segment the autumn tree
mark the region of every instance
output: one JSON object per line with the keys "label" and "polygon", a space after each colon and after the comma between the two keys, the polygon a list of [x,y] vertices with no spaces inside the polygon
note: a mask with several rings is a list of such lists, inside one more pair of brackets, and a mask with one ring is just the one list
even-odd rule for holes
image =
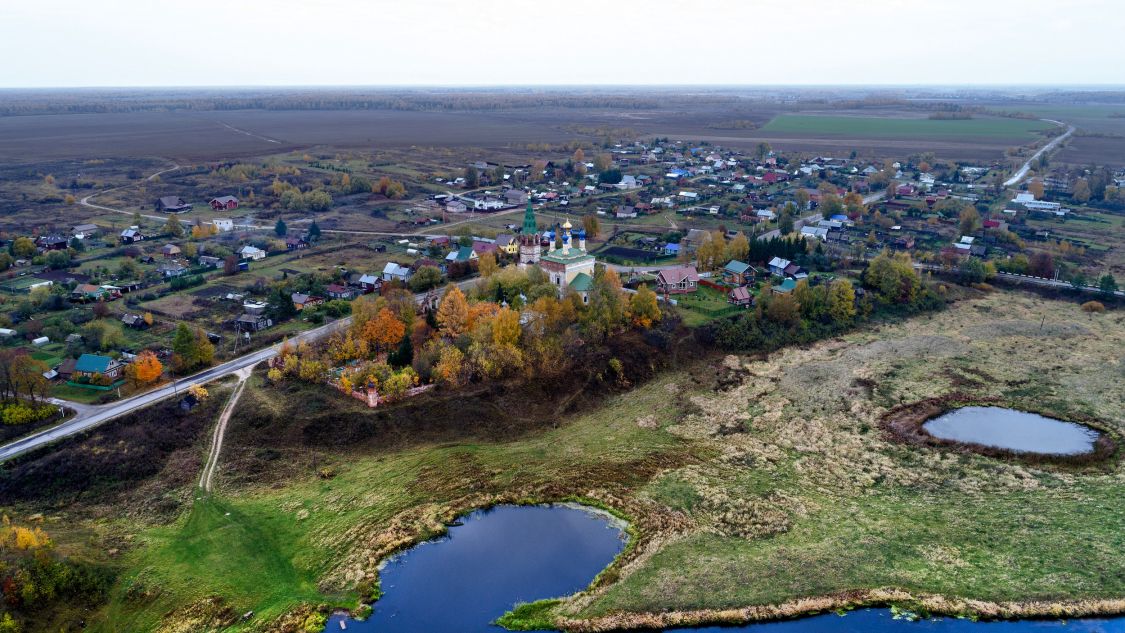
{"label": "autumn tree", "polygon": [[980,230],[982,224],[980,214],[973,205],[965,205],[961,210],[959,214],[959,224],[961,235],[971,235]]}
{"label": "autumn tree", "polygon": [[593,214],[588,214],[582,217],[583,228],[588,238],[592,240],[597,238],[600,232],[600,222],[597,216]]}
{"label": "autumn tree", "polygon": [[467,301],[463,293],[457,285],[451,285],[445,293],[438,309],[436,317],[440,334],[447,339],[455,339],[468,331],[469,309]]}
{"label": "autumn tree", "polygon": [[126,374],[133,382],[135,386],[148,384],[158,379],[161,375],[163,371],[163,366],[154,353],[148,350],[140,352],[126,370]]}
{"label": "autumn tree", "polygon": [[765,316],[772,322],[789,327],[795,326],[800,320],[800,306],[795,297],[791,294],[780,294],[771,296],[766,303],[765,310]]}
{"label": "autumn tree", "polygon": [[1053,278],[1055,273],[1055,264],[1054,259],[1051,254],[1043,251],[1039,251],[1031,255],[1028,262],[1028,274],[1038,277],[1049,278]]}
{"label": "autumn tree", "polygon": [[856,313],[855,304],[855,293],[851,282],[846,279],[840,279],[830,283],[828,295],[828,312],[833,321],[840,324],[849,323],[854,317]]}
{"label": "autumn tree", "polygon": [[37,254],[38,250],[34,241],[29,237],[17,237],[11,244],[9,248],[11,255],[16,258],[29,258],[33,257]]}
{"label": "autumn tree", "polygon": [[811,198],[811,196],[808,191],[803,188],[797,190],[795,197],[797,205],[800,210],[805,210],[808,208]]}
{"label": "autumn tree", "polygon": [[184,234],[184,229],[177,215],[173,213],[168,218],[164,226],[164,232],[174,237],[182,237]]}
{"label": "autumn tree", "polygon": [[613,160],[611,155],[606,153],[601,153],[596,156],[593,162],[594,164],[595,171],[599,173],[603,173],[611,168],[613,164]]}
{"label": "autumn tree", "polygon": [[1027,191],[1033,195],[1036,200],[1042,199],[1044,195],[1044,186],[1042,182],[1038,180],[1032,180],[1027,186]]}
{"label": "autumn tree", "polygon": [[497,271],[498,267],[495,254],[491,252],[485,252],[480,255],[478,259],[478,272],[482,278],[487,278]]}
{"label": "autumn tree", "polygon": [[722,231],[717,230],[710,233],[708,239],[706,239],[697,248],[696,254],[697,258],[697,264],[700,269],[706,271],[712,270],[724,264],[727,256],[727,247],[725,238]]}
{"label": "autumn tree", "polygon": [[441,345],[438,361],[434,367],[434,373],[437,379],[443,384],[450,387],[460,386],[464,382],[465,374],[464,354],[457,348],[451,345]]}
{"label": "autumn tree", "polygon": [[888,251],[884,250],[872,260],[864,274],[865,285],[876,290],[879,298],[886,303],[909,304],[916,299],[921,288],[921,281],[913,266],[910,256],[906,253],[896,253],[892,255]]}
{"label": "autumn tree", "polygon": [[375,317],[365,324],[362,337],[378,352],[384,352],[399,344],[405,335],[405,325],[390,308],[384,307],[377,313]]}
{"label": "autumn tree", "polygon": [[649,328],[659,321],[662,315],[657,302],[657,296],[646,284],[642,284],[630,298],[629,312],[632,322],[640,327]]}
{"label": "autumn tree", "polygon": [[743,232],[739,231],[731,240],[727,246],[728,258],[745,262],[748,258],[750,250],[750,246],[748,238]]}
{"label": "autumn tree", "polygon": [[1086,178],[1079,178],[1074,185],[1072,195],[1073,200],[1082,203],[1088,202],[1091,197],[1091,190],[1089,182]]}
{"label": "autumn tree", "polygon": [[1089,314],[1100,313],[1105,311],[1105,306],[1101,302],[1095,301],[1089,301],[1082,304],[1081,309]]}
{"label": "autumn tree", "polygon": [[521,334],[520,317],[520,312],[507,307],[503,307],[496,314],[491,321],[491,329],[492,343],[499,346],[508,345],[515,346],[518,342]]}

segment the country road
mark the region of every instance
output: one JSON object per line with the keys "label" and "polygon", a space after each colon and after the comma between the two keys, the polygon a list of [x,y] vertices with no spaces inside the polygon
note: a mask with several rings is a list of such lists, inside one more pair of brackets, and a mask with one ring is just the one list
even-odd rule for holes
{"label": "country road", "polygon": [[1068,129],[1061,135],[1057,137],[1035,153],[1027,160],[1015,174],[1003,183],[1006,188],[1017,184],[1024,179],[1031,168],[1031,163],[1046,153],[1051,151],[1073,134],[1076,129],[1073,125],[1070,125],[1060,121],[1049,119],[1041,119],[1062,126],[1066,125]]}
{"label": "country road", "polygon": [[[136,186],[136,182],[110,188],[88,195],[79,200],[79,204],[86,207],[132,216],[132,212],[92,203],[91,199],[107,193]],[[150,181],[163,174],[178,170],[182,167],[174,163],[171,167],[155,172],[144,179]],[[167,220],[167,216],[149,215],[141,215],[145,218],[163,221]]]}

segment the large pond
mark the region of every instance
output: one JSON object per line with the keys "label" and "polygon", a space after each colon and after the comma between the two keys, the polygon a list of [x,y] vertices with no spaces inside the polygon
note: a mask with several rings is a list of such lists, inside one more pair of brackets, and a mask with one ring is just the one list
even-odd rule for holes
{"label": "large pond", "polygon": [[[373,615],[363,622],[347,619],[347,631],[400,633],[481,632],[497,633],[505,630],[490,624],[517,603],[570,595],[585,588],[623,550],[625,539],[624,525],[603,513],[572,505],[500,506],[466,515],[440,539],[422,544],[391,559],[379,573],[384,596],[373,605]],[[326,631],[340,631],[339,622],[346,617],[332,616]]]}
{"label": "large pond", "polygon": [[980,407],[974,406],[957,409],[926,422],[923,426],[924,430],[937,438],[975,444],[1021,452],[1055,455],[1076,455],[1092,452],[1100,434],[1091,428],[1078,424],[1049,418],[1036,414],[996,407]]}
{"label": "large pond", "polygon": [[[571,505],[502,506],[465,515],[444,537],[415,547],[391,559],[380,572],[384,596],[375,604],[372,616],[362,623],[339,614],[331,617],[326,632],[341,631],[340,622],[344,620],[347,631],[391,633],[503,633],[504,629],[490,624],[516,603],[568,595],[581,590],[624,549],[625,541],[624,526],[602,513]],[[1125,618],[1058,621],[1016,621],[978,622],[949,618],[914,621],[896,617],[887,609],[860,609],[841,616],[832,614],[734,627],[675,629],[681,633],[922,633],[1005,633],[1024,632],[1125,633]]]}

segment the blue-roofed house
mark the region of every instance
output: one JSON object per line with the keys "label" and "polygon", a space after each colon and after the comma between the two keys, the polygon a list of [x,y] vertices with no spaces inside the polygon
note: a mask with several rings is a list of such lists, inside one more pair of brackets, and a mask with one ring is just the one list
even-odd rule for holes
{"label": "blue-roofed house", "polygon": [[674,256],[678,256],[681,251],[681,245],[678,243],[669,243],[664,246],[664,251],[666,255]]}

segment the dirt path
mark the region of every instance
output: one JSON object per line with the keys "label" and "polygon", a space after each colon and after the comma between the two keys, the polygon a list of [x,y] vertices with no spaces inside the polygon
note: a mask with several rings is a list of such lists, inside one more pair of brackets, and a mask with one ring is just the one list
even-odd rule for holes
{"label": "dirt path", "polygon": [[[93,198],[110,192],[131,187],[136,186],[136,182],[124,185],[110,188],[84,197],[80,199],[79,204],[86,207],[132,216],[133,212],[123,210],[97,204],[90,202]],[[145,180],[150,181],[163,174],[177,170],[181,168],[179,164],[174,164],[170,167],[156,172],[148,176]],[[157,220],[166,220],[168,216],[148,215],[142,215],[142,217]]]}
{"label": "dirt path", "polygon": [[200,478],[199,487],[205,492],[210,493],[212,489],[212,482],[221,450],[226,428],[232,413],[246,385],[252,370],[252,366],[235,371],[239,381],[222,412],[214,431],[211,447]]}

